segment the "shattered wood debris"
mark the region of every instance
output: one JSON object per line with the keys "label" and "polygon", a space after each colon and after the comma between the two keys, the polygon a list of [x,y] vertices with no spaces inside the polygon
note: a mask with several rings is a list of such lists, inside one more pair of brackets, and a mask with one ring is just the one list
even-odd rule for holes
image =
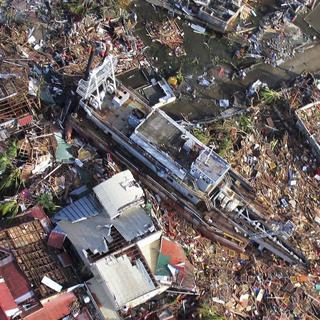
{"label": "shattered wood debris", "polygon": [[[290,319],[316,319],[319,313],[320,274],[319,270],[320,240],[319,182],[320,178],[319,164],[306,145],[305,138],[298,133],[295,114],[300,115],[309,131],[319,139],[319,104],[313,109],[301,108],[320,99],[320,81],[308,74],[300,76],[289,88],[276,92],[273,103],[263,102],[255,105],[255,98],[267,88],[260,80],[255,81],[251,93],[247,92],[251,105],[249,109],[243,107],[246,97],[239,97],[241,108],[230,108],[237,103],[223,97],[213,101],[226,110],[213,120],[190,123],[196,135],[229,160],[233,168],[249,181],[255,191],[250,197],[250,203],[263,211],[263,218],[271,227],[269,236],[279,233],[302,251],[309,261],[308,269],[286,265],[283,261],[259,251],[250,241],[254,235],[247,238],[236,236],[231,240],[242,244],[237,251],[205,238],[196,231],[196,221],[193,226],[180,217],[176,206],[160,199],[159,195],[147,190],[148,200],[146,206],[156,218],[166,236],[177,241],[184,249],[196,275],[196,291],[186,293],[181,287],[181,278],[172,276],[176,288],[132,311],[133,319],[169,319],[172,315],[182,319],[223,316],[227,319]],[[94,52],[91,68],[97,67],[109,54],[117,59],[116,75],[144,66],[154,74],[145,54],[146,47],[134,30],[138,20],[133,6],[127,13],[128,1],[101,7],[84,0],[78,7],[76,2],[13,1],[0,3],[0,146],[2,161],[6,167],[0,173],[1,179],[10,178],[15,182],[2,190],[0,202],[3,217],[9,212],[2,204],[16,205],[11,212],[25,211],[36,204],[42,205],[49,214],[55,212],[57,207],[72,203],[96,184],[123,170],[123,164],[117,163],[111,156],[112,142],[106,154],[98,154],[96,149],[77,137],[72,138],[64,121],[72,111],[77,113],[77,100],[74,96],[74,86],[85,73],[90,54]],[[203,14],[208,20],[210,12],[237,26],[236,33],[226,36],[238,42],[234,57],[241,66],[242,59],[253,58],[276,66],[302,52],[312,39],[293,23],[296,12],[308,5],[304,2],[288,1],[262,18],[258,24],[254,22],[258,4],[254,1],[246,1],[246,7],[227,1],[182,1],[174,4],[188,15]],[[40,226],[35,223],[12,228],[10,234],[4,231],[0,233],[0,245],[14,250],[19,266],[25,271],[29,280],[39,286],[38,296],[46,297],[50,291],[33,270],[38,267],[41,272],[47,271],[59,282],[67,282],[69,275],[51,255],[45,264],[46,249],[42,242],[45,236]],[[187,54],[183,46],[184,34],[180,22],[167,17],[160,22],[146,22],[147,34],[153,41],[168,47],[179,58]],[[247,73],[236,65],[228,66],[221,59],[195,77],[193,82],[209,89],[216,83],[229,81],[236,75],[237,80],[243,80]],[[186,89],[178,93],[198,98],[199,93],[189,85],[194,75],[190,75],[186,82],[180,70],[170,84],[174,87],[182,81]],[[210,225],[223,224],[217,212],[205,210],[203,218]],[[226,236],[234,235],[236,231],[230,225],[219,231]],[[16,141],[16,151],[8,158],[9,140]],[[207,29],[192,23],[191,28],[198,33],[204,33]],[[67,93],[72,97],[66,112],[60,106],[66,107]],[[41,260],[40,266],[33,263],[34,254]],[[20,241],[30,241],[27,247],[20,247]],[[246,113],[235,121],[229,118]],[[204,94],[202,100],[215,100]],[[200,64],[196,56],[191,65]],[[210,35],[204,44],[209,48]],[[150,93],[157,95],[158,88]],[[57,104],[56,96],[63,101]],[[185,265],[177,267],[184,271]],[[279,105],[279,96],[284,105]],[[60,130],[65,125],[65,134]],[[94,7],[98,12],[90,11]]]}
{"label": "shattered wood debris", "polygon": [[183,42],[183,37],[184,35],[176,21],[177,20],[169,20],[159,23],[151,22],[147,24],[146,29],[148,36],[161,44],[168,46],[172,50],[174,50],[175,56],[179,57],[186,54],[186,53],[182,46]]}
{"label": "shattered wood debris", "polygon": [[[266,319],[277,319],[289,312],[294,315],[303,317],[309,314],[311,318],[317,306],[317,299],[315,294],[314,287],[319,280],[316,263],[308,274],[303,270],[287,267],[280,261],[263,261],[234,251],[209,241],[195,232],[192,226],[181,219],[165,204],[160,204],[159,211],[163,213],[159,217],[161,225],[165,228],[165,232],[180,243],[188,253],[188,257],[196,270],[196,281],[200,296],[198,300],[201,306],[198,310],[199,313],[204,312],[203,304],[228,318],[249,317],[260,317]],[[310,296],[314,297],[310,306],[309,301]]]}

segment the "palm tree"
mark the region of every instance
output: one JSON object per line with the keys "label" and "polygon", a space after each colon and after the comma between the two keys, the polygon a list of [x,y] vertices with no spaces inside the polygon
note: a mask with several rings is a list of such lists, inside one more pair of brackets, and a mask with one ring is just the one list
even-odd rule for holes
{"label": "palm tree", "polygon": [[10,215],[12,217],[16,216],[19,210],[19,205],[17,201],[18,200],[10,200],[5,202],[0,205],[0,212],[2,216]]}
{"label": "palm tree", "polygon": [[0,159],[0,174],[4,173],[11,164],[11,162],[9,158],[6,153],[2,153],[4,154],[1,154]]}
{"label": "palm tree", "polygon": [[3,190],[11,188],[15,188],[16,189],[20,186],[21,180],[21,171],[19,168],[15,168],[8,171],[7,169],[7,174],[4,175],[1,180],[0,185],[0,191]]}
{"label": "palm tree", "polygon": [[266,103],[270,104],[274,102],[279,100],[281,98],[281,94],[278,92],[274,90],[268,89],[270,88],[266,88],[262,90],[261,94],[262,98]]}
{"label": "palm tree", "polygon": [[15,141],[13,141],[8,147],[6,151],[0,155],[0,174],[1,178],[0,187],[0,191],[11,188],[15,188],[16,189],[20,186],[21,182],[21,172],[20,168],[15,167],[17,154],[17,145]]}
{"label": "palm tree", "polygon": [[17,154],[17,145],[15,141],[13,141],[8,147],[6,151],[0,155],[0,174],[5,172],[8,169],[12,167],[14,159],[16,158]]}

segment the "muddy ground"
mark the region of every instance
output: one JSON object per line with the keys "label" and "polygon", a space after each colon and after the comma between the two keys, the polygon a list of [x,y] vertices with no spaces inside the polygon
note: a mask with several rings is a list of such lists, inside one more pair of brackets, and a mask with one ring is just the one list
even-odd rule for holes
{"label": "muddy ground", "polygon": [[[145,52],[165,77],[176,74],[180,69],[186,82],[185,86],[182,90],[182,96],[178,97],[177,102],[166,107],[165,111],[176,119],[183,117],[192,120],[196,120],[214,116],[222,111],[217,105],[216,99],[229,99],[237,92],[244,92],[248,85],[258,79],[267,83],[269,87],[276,89],[285,86],[299,74],[303,72],[311,72],[316,73],[320,71],[320,44],[315,36],[313,45],[308,48],[302,53],[297,55],[292,59],[277,67],[273,67],[269,64],[259,63],[249,69],[245,80],[230,80],[229,76],[239,67],[244,68],[248,66],[248,62],[236,61],[233,56],[239,44],[230,41],[221,35],[211,32],[204,35],[194,33],[188,24],[182,20],[178,21],[184,32],[184,46],[187,56],[176,58],[169,48],[152,41],[146,34],[145,25],[146,21],[161,21],[171,17],[166,11],[152,6],[145,2],[140,1],[135,3],[134,8],[138,15],[137,33],[148,47]],[[216,74],[221,66],[225,69],[225,76],[221,78],[216,78],[216,82],[211,88],[205,88],[197,85],[197,77],[205,72]],[[300,17],[297,22],[305,32],[314,37],[315,33],[306,26]],[[192,92],[195,88],[196,98],[192,98]],[[265,7],[263,11],[257,13],[261,15],[269,8]]]}

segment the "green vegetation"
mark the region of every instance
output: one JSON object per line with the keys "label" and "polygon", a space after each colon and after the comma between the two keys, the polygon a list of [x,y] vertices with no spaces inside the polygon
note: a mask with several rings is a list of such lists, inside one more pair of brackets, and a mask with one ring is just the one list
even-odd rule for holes
{"label": "green vegetation", "polygon": [[22,183],[21,178],[21,170],[18,168],[11,168],[10,170],[6,170],[4,175],[2,176],[0,184],[0,190],[4,190],[13,188],[15,189],[19,188],[20,184]]}
{"label": "green vegetation", "polygon": [[183,82],[184,81],[184,77],[182,73],[181,68],[180,68],[176,75],[176,77],[178,81],[179,84]]}
{"label": "green vegetation", "polygon": [[15,217],[19,210],[19,205],[17,201],[15,200],[10,200],[5,202],[0,205],[0,212],[2,216],[11,215],[9,216]]}
{"label": "green vegetation", "polygon": [[206,303],[203,303],[198,310],[200,315],[201,319],[206,320],[225,320],[225,318],[217,314],[215,308]]}
{"label": "green vegetation", "polygon": [[278,140],[275,139],[271,141],[270,144],[271,149],[273,152],[276,147],[278,143]]}
{"label": "green vegetation", "polygon": [[[21,169],[16,167],[17,147],[16,142],[14,141],[7,147],[6,151],[0,154],[0,192],[12,193],[16,194],[22,182],[21,179]],[[19,211],[19,205],[16,199],[3,201],[0,205],[0,216],[15,216]]]}
{"label": "green vegetation", "polygon": [[53,201],[53,197],[51,193],[44,193],[37,197],[37,203],[43,207],[48,214],[54,213],[57,207],[54,203]]}
{"label": "green vegetation", "polygon": [[241,115],[238,120],[240,129],[241,130],[246,133],[248,133],[252,132],[252,128],[253,128],[252,122],[250,117],[246,115]]}
{"label": "green vegetation", "polygon": [[208,131],[209,130],[203,130],[196,128],[195,127],[192,131],[193,135],[204,144],[207,145],[208,145],[211,140],[211,137]]}
{"label": "green vegetation", "polygon": [[260,92],[262,99],[265,103],[269,104],[273,103],[277,101],[281,98],[281,94],[275,91],[268,88],[264,89]]}
{"label": "green vegetation", "polygon": [[82,16],[87,13],[96,13],[102,16],[107,17],[107,16],[115,18],[119,18],[126,13],[123,9],[126,9],[129,5],[131,1],[129,0],[103,0],[98,2],[91,0],[74,0],[64,4],[64,6],[72,15]]}
{"label": "green vegetation", "polygon": [[10,144],[5,152],[0,155],[0,176],[1,174],[0,190],[2,190],[17,189],[20,185],[22,183],[21,178],[21,171],[20,169],[16,167],[17,147],[16,143],[15,141]]}
{"label": "green vegetation", "polygon": [[227,157],[227,156],[233,148],[233,144],[231,138],[227,136],[225,136],[221,142],[219,144],[219,150],[218,154],[222,157]]}
{"label": "green vegetation", "polygon": [[13,160],[16,158],[17,154],[17,146],[15,141],[13,141],[8,147],[6,151],[0,155],[0,174],[4,172],[13,166]]}

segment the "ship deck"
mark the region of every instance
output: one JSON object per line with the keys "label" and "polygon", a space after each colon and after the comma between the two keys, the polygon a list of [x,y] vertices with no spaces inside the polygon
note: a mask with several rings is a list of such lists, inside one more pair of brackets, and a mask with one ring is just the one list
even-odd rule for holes
{"label": "ship deck", "polygon": [[128,123],[128,118],[134,109],[139,109],[147,116],[151,110],[146,106],[132,96],[119,108],[114,108],[112,105],[112,95],[106,95],[100,110],[95,109],[95,112],[99,117],[102,122],[110,124],[111,126],[119,131],[126,136],[130,136],[134,129]]}

